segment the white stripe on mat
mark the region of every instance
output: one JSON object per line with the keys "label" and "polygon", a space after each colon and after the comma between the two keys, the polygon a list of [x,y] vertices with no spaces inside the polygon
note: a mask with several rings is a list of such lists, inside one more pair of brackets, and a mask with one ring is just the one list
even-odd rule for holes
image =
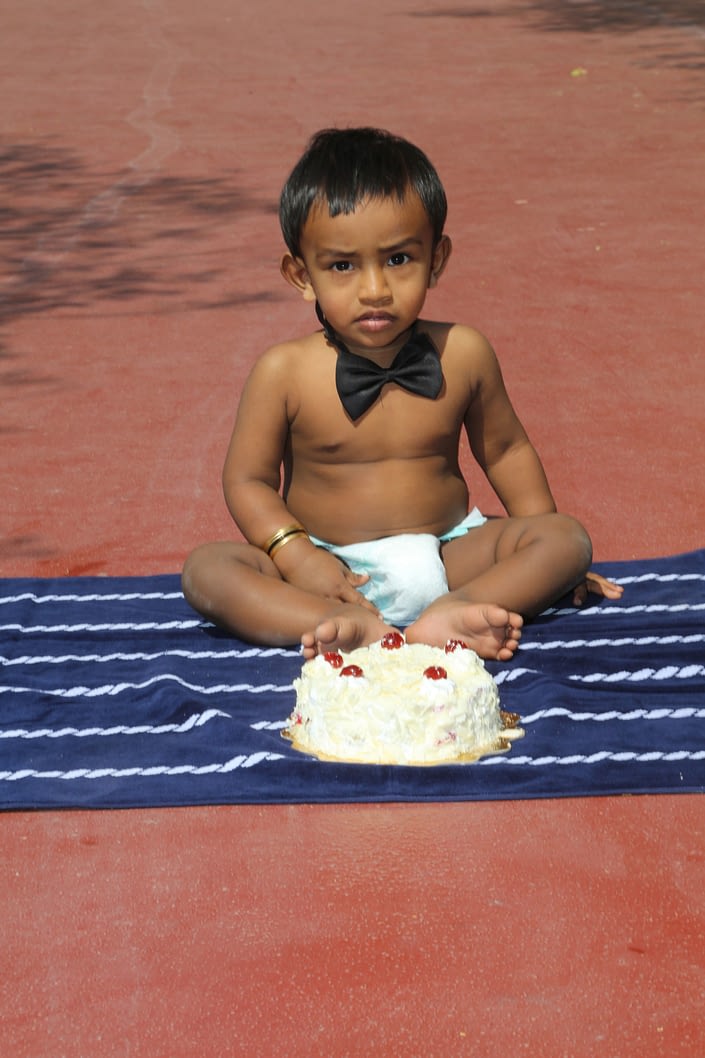
{"label": "white stripe on mat", "polygon": [[0,631],[16,631],[26,634],[42,633],[95,632],[149,631],[162,630],[169,631],[181,629],[183,630],[206,626],[202,620],[188,620],[186,621],[127,623],[93,624],[56,625],[48,626],[13,624],[0,626]]}
{"label": "white stripe on mat", "polygon": [[173,682],[190,691],[209,695],[214,694],[227,694],[239,692],[258,694],[266,692],[283,693],[292,691],[292,685],[275,685],[271,684],[255,685],[247,683],[231,685],[223,684],[203,686],[190,683],[172,674],[163,674],[139,683],[124,683],[108,684],[93,688],[82,686],[59,688],[44,688],[16,686],[12,687],[0,687],[0,694],[7,693],[41,695],[63,698],[93,698],[113,696],[129,691],[142,690],[160,683]]}
{"label": "white stripe on mat", "polygon": [[217,774],[228,773],[240,768],[250,768],[264,761],[273,761],[284,759],[283,755],[266,752],[259,752],[248,756],[242,755],[233,758],[226,762],[200,766],[190,765],[167,766],[161,765],[146,767],[85,769],[81,768],[68,771],[37,771],[33,769],[25,769],[14,772],[0,772],[0,780],[13,782],[26,779],[57,780],[150,777]]}
{"label": "white stripe on mat", "polygon": [[[171,592],[154,591],[142,592],[67,594],[52,594],[42,595],[35,592],[25,592],[12,596],[0,597],[0,605],[29,601],[39,604],[58,602],[103,602],[122,601],[183,600],[183,592],[179,590]],[[614,578],[615,582],[623,585],[649,582],[670,583],[676,582],[705,581],[705,574],[695,573],[670,573],[662,574],[651,572],[638,575]]]}
{"label": "white stripe on mat", "polygon": [[625,712],[620,712],[613,710],[602,713],[576,713],[563,707],[550,707],[528,715],[522,715],[520,722],[522,726],[535,723],[541,720],[559,717],[577,722],[590,721],[596,722],[641,720],[654,721],[670,719],[675,721],[694,718],[699,719],[705,719],[705,709],[698,709],[690,707],[675,708],[635,709]]}
{"label": "white stripe on mat", "polygon": [[573,615],[577,617],[594,616],[602,616],[611,617],[641,613],[680,613],[688,611],[697,612],[705,610],[705,603],[691,605],[683,603],[669,605],[669,604],[654,603],[629,606],[613,606],[608,605],[585,607],[550,608],[542,612],[540,616]]}
{"label": "white stripe on mat", "polygon": [[705,580],[705,575],[697,573],[681,573],[659,574],[651,572],[639,575],[615,578],[615,582],[621,584],[633,584],[654,581],[662,583],[669,583],[679,581],[696,581]]}
{"label": "white stripe on mat", "polygon": [[[127,768],[75,769],[68,771],[50,771],[42,772],[31,769],[25,769],[14,772],[0,772],[0,781],[18,781],[26,779],[55,780],[149,777],[214,774],[231,772],[240,768],[250,768],[264,761],[275,761],[285,759],[284,755],[267,752],[259,752],[248,756],[241,755],[222,764],[137,767]],[[705,751],[692,752],[684,751],[639,753],[628,752],[612,753],[604,751],[585,756],[556,757],[550,756],[540,758],[503,756],[483,758],[474,763],[482,765],[510,764],[537,767],[556,764],[561,765],[594,764],[608,760],[620,763],[634,763],[677,762],[687,760],[705,760]]]}
{"label": "white stripe on mat", "polygon": [[186,733],[197,727],[201,727],[217,717],[231,718],[231,714],[215,709],[210,709],[200,713],[193,714],[180,724],[142,725],[135,726],[117,725],[105,728],[95,727],[85,728],[65,727],[57,729],[46,728],[34,729],[19,729],[0,731],[0,740],[75,737],[77,738],[151,734],[157,735]]}
{"label": "white stripe on mat", "polygon": [[699,613],[705,609],[705,603],[695,603],[692,607],[686,602],[675,603],[671,605],[661,602],[652,602],[634,606],[566,606],[561,609],[543,609],[540,617],[564,617],[571,614],[577,617],[616,617],[629,616],[633,614],[683,614],[688,610],[695,614]]}
{"label": "white stripe on mat", "polygon": [[565,757],[548,756],[537,758],[513,756],[502,756],[482,758],[476,763],[483,765],[507,764],[533,766],[591,764],[601,763],[608,760],[620,763],[651,763],[663,761],[670,762],[689,760],[699,761],[705,759],[705,750],[693,752],[681,750],[667,752],[654,751],[645,753],[600,751],[586,756],[576,755]]}
{"label": "white stripe on mat", "polygon": [[95,594],[80,595],[76,594],[50,595],[38,595],[34,593],[24,593],[14,596],[0,597],[0,605],[26,601],[30,601],[38,604],[60,602],[103,602],[144,600],[148,601],[160,599],[165,600],[184,599],[182,591],[166,592]]}
{"label": "white stripe on mat", "polygon": [[645,668],[634,670],[622,670],[612,673],[599,672],[582,674],[569,674],[563,677],[558,677],[554,674],[547,675],[536,669],[522,668],[501,671],[493,676],[497,685],[513,682],[525,676],[537,676],[547,678],[553,681],[563,679],[567,679],[573,682],[593,683],[604,682],[612,683],[617,682],[642,682],[648,680],[656,682],[668,679],[691,679],[705,675],[705,666],[694,664],[684,666],[665,666],[659,669]]}
{"label": "white stripe on mat", "polygon": [[531,650],[540,651],[547,651],[555,649],[616,648],[627,646],[669,646],[678,644],[689,645],[705,642],[705,634],[682,635],[622,637],[615,639],[604,638],[591,640],[581,639],[558,640],[542,642],[528,642],[522,639],[520,646],[521,654]]}
{"label": "white stripe on mat", "polygon": [[146,661],[152,661],[168,657],[176,657],[194,661],[207,660],[221,660],[244,659],[256,657],[267,658],[274,656],[301,657],[300,650],[288,650],[284,648],[252,648],[243,650],[205,651],[172,650],[149,653],[114,653],[102,655],[98,654],[26,655],[14,658],[0,656],[0,665],[62,664],[68,662],[91,663]]}
{"label": "white stripe on mat", "polygon": [[588,683],[603,682],[627,682],[660,681],[668,679],[690,679],[705,675],[705,666],[694,664],[684,666],[665,666],[658,669],[650,668],[644,668],[632,671],[624,670],[612,673],[605,673],[573,674],[568,677],[571,681]]}

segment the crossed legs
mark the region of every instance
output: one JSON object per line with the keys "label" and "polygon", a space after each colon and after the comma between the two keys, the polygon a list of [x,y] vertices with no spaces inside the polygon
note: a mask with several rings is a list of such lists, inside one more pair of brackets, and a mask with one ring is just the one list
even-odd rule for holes
{"label": "crossed legs", "polygon": [[[462,638],[485,659],[509,660],[518,646],[524,617],[536,614],[582,580],[591,562],[591,545],[585,530],[573,519],[556,513],[522,518],[496,518],[443,546],[442,551],[450,591],[433,602],[406,631],[407,641],[443,646],[449,638]],[[252,545],[226,542],[206,545],[193,552],[184,566],[183,583],[185,597],[197,611],[243,639],[267,645],[302,643],[305,658],[330,649],[348,650],[379,640],[391,627],[361,606],[315,595],[283,581],[271,559]]]}

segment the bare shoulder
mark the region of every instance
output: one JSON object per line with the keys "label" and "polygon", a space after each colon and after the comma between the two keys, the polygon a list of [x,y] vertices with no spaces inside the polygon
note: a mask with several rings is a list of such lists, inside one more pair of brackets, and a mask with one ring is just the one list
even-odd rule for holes
{"label": "bare shoulder", "polygon": [[419,323],[429,335],[439,351],[446,372],[455,370],[467,374],[473,381],[478,382],[493,376],[499,369],[497,360],[493,347],[485,335],[475,328],[464,324],[435,322],[423,320]]}
{"label": "bare shoulder", "polygon": [[247,383],[248,388],[257,388],[261,386],[272,386],[276,388],[283,385],[288,391],[299,378],[310,372],[318,359],[325,353],[326,346],[319,332],[304,337],[296,338],[275,344],[263,352],[255,362],[248,376]]}
{"label": "bare shoulder", "polygon": [[304,337],[299,337],[277,343],[265,350],[258,358],[253,366],[252,373],[274,377],[281,373],[288,374],[316,354],[317,349],[324,344],[319,333],[315,333]]}
{"label": "bare shoulder", "polygon": [[428,333],[441,355],[456,356],[483,356],[489,353],[493,355],[492,347],[489,341],[480,331],[473,327],[465,324],[434,321],[426,320],[419,320],[419,326]]}
{"label": "bare shoulder", "polygon": [[335,374],[329,364],[334,363],[334,357],[320,331],[303,337],[289,340],[273,345],[260,355],[250,372],[245,385],[241,403],[251,404],[257,401],[266,401],[270,406],[278,402],[283,406],[290,421],[296,416],[304,403],[308,403],[324,384],[323,380],[329,375],[333,378]]}

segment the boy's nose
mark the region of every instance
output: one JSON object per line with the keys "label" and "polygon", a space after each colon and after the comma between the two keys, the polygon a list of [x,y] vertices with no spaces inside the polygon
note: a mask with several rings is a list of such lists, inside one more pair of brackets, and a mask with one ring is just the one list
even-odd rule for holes
{"label": "boy's nose", "polygon": [[359,292],[360,301],[373,302],[380,302],[388,299],[390,294],[384,269],[379,267],[372,267],[362,271]]}

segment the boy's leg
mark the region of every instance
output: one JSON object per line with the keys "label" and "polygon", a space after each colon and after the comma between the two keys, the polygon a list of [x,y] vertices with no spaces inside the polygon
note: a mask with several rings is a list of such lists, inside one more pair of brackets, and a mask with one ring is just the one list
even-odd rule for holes
{"label": "boy's leg", "polygon": [[522,518],[496,518],[443,546],[442,554],[450,590],[434,602],[407,631],[407,639],[442,646],[449,637],[465,638],[482,657],[506,660],[515,652],[521,633],[522,618],[536,614],[577,584],[589,569],[592,551],[589,537],[580,524],[570,517],[558,514],[548,514]]}
{"label": "boy's leg", "polygon": [[[266,645],[297,645],[304,635],[320,625],[327,626],[332,648],[351,649],[380,639],[390,628],[372,612],[360,606],[318,596],[295,587],[282,579],[273,561],[260,549],[244,543],[220,542],[200,546],[187,558],[182,575],[182,585],[185,597],[194,609],[224,629],[245,640]],[[335,628],[342,623],[345,641],[336,639]]]}
{"label": "boy's leg", "polygon": [[572,588],[584,578],[592,559],[591,542],[585,530],[575,519],[563,514],[553,513],[522,518],[496,518],[443,546],[442,555],[450,590],[468,601],[495,603],[528,617],[538,613]]}

